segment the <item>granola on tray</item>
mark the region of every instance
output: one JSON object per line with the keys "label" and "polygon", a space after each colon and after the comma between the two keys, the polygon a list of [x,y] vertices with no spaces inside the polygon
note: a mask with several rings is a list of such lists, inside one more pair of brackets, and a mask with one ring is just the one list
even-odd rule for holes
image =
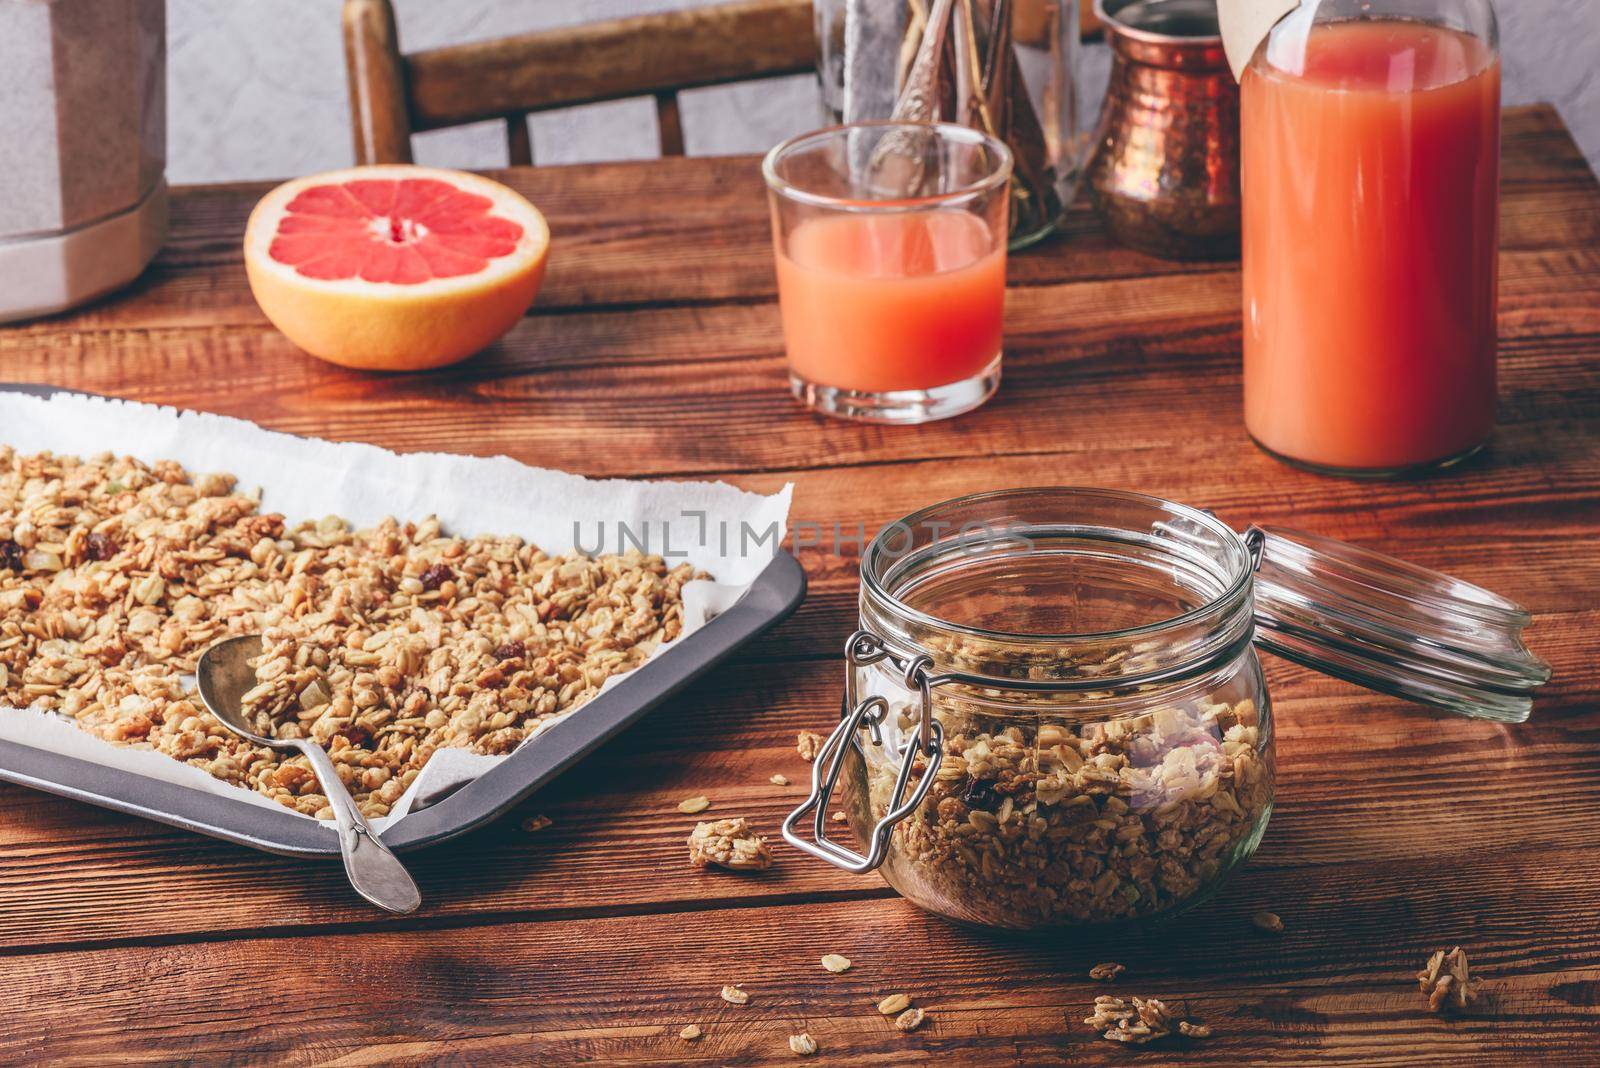
{"label": "granola on tray", "polygon": [[306,761],[255,747],[225,732],[181,682],[205,647],[227,635],[262,632],[264,646],[246,708],[265,732],[311,738],[326,748],[364,814],[384,816],[437,748],[464,747],[490,754],[508,753],[534,730],[584,704],[610,676],[633,669],[682,630],[682,585],[697,576],[691,567],[640,554],[551,556],[515,537],[448,537],[435,519],[354,530],[337,516],[289,527],[223,473],[192,476],[176,463],[98,456],[23,455],[0,444],[0,705],[51,709],[108,741],[154,749],[311,816],[331,816]]}

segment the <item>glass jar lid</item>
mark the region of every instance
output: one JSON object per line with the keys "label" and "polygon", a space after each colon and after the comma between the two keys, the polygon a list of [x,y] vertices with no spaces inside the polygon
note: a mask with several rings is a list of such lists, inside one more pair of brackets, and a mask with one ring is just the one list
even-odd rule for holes
{"label": "glass jar lid", "polygon": [[1521,641],[1531,616],[1518,605],[1476,585],[1336,540],[1281,528],[1253,526],[1241,535],[1209,512],[1135,493],[1070,486],[984,492],[930,506],[883,528],[862,557],[861,625],[903,666],[926,654],[934,674],[946,682],[1001,693],[1093,693],[1097,700],[1180,683],[1231,662],[1248,642],[1357,685],[1463,715],[1506,722],[1526,720],[1535,690],[1550,679],[1550,668]]}
{"label": "glass jar lid", "polygon": [[1551,677],[1550,667],[1526,648],[1520,635],[1532,617],[1520,606],[1476,585],[1336,540],[1282,528],[1253,526],[1243,535],[1256,561],[1255,606],[1257,645],[1306,666],[1377,691],[1468,716],[1504,722],[1524,722],[1530,713],[1533,691]]}

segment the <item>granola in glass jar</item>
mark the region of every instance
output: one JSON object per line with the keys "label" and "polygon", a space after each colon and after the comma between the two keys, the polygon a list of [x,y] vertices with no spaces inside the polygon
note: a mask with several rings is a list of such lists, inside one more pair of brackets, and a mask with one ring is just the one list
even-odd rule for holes
{"label": "granola in glass jar", "polygon": [[[1263,736],[1262,717],[1253,699],[1158,708],[1147,714],[1078,726],[1067,723],[1023,723],[941,714],[943,756],[928,794],[916,811],[895,826],[883,872],[889,882],[917,903],[953,917],[994,926],[1024,928],[1145,918],[1202,901],[1225,873],[1252,850],[1269,814],[1273,790],[1272,756]],[[890,809],[900,760],[886,740],[885,747],[864,742],[859,777],[865,779],[864,803],[850,806],[857,835],[864,835]]]}
{"label": "granola in glass jar", "polygon": [[795,830],[811,800],[784,823],[785,840],[852,872],[876,870],[905,897],[930,911],[975,924],[1020,929],[1140,920],[1175,913],[1206,899],[1255,848],[1271,812],[1274,777],[1270,704],[1255,650],[1250,551],[1240,536],[1209,515],[1156,499],[1111,491],[1050,489],[980,494],[924,509],[880,533],[863,559],[860,628],[847,644],[845,719],[817,756],[816,806],[841,787],[858,853],[813,827],[814,842]]}

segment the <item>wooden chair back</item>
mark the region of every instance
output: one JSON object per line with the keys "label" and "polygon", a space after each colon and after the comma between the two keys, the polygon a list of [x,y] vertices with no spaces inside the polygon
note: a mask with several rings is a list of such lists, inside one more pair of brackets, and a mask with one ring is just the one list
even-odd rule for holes
{"label": "wooden chair back", "polygon": [[355,154],[358,164],[411,162],[411,133],[495,118],[505,120],[511,164],[531,164],[532,152],[526,117],[531,112],[638,96],[655,96],[663,155],[683,155],[683,138],[676,95],[681,89],[813,71],[815,54],[811,0],[754,0],[594,23],[501,39],[401,54],[390,0],[344,0],[343,24]]}
{"label": "wooden chair back", "polygon": [[[637,96],[655,96],[662,155],[684,154],[677,93],[682,89],[806,72],[816,64],[811,0],[750,0],[588,24],[494,40],[402,54],[390,0],[344,0],[343,23],[355,157],[359,164],[411,162],[411,133],[497,118],[506,123],[510,164],[533,163],[526,115],[532,112]],[[1017,0],[1015,31],[1020,41],[1049,31],[1048,5],[1040,0]],[[1088,37],[1099,27],[1089,0],[1080,0],[1081,30]]]}

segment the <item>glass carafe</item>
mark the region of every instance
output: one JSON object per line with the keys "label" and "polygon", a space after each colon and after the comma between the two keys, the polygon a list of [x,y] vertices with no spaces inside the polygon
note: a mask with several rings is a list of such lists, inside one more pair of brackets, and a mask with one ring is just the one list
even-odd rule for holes
{"label": "glass carafe", "polygon": [[1261,42],[1242,77],[1244,380],[1247,430],[1263,448],[1292,463],[1334,474],[1402,475],[1456,463],[1481,448],[1493,429],[1496,386],[1496,298],[1500,77],[1495,14],[1488,0],[1302,0]]}
{"label": "glass carafe", "polygon": [[815,0],[818,65],[824,112],[831,123],[846,123],[893,118],[917,121],[941,120],[972,126],[1007,142],[1015,158],[1009,246],[1014,249],[1036,242],[1054,230],[1074,197],[1082,171],[1088,139],[1079,101],[1080,0]]}

